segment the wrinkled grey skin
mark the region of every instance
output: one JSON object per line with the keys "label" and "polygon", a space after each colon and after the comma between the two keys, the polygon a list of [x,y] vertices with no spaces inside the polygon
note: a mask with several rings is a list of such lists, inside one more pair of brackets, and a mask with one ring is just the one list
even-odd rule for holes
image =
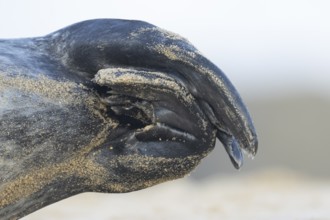
{"label": "wrinkled grey skin", "polygon": [[169,180],[179,178],[189,173],[214,147],[216,137],[222,142],[234,166],[238,169],[242,164],[242,150],[254,156],[257,150],[257,138],[250,116],[236,90],[223,73],[184,38],[141,21],[103,19],[86,21],[73,25],[43,37],[23,39],[0,40],[0,219],[15,219],[26,215],[49,204],[79,193],[88,191],[121,193],[142,189]]}

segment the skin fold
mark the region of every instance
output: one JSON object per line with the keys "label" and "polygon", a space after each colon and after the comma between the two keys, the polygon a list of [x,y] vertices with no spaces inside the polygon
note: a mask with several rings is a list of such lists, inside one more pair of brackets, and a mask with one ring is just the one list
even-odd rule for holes
{"label": "skin fold", "polygon": [[252,121],[246,108],[235,88],[223,73],[184,38],[145,22],[113,19],[99,19],[77,23],[43,37],[0,40],[0,219],[17,219],[50,204],[79,193],[90,192],[124,193],[142,189],[166,181],[180,178],[191,172],[214,147],[217,138],[222,142],[234,166],[239,169],[243,160],[242,150],[253,156],[257,150],[257,137]]}

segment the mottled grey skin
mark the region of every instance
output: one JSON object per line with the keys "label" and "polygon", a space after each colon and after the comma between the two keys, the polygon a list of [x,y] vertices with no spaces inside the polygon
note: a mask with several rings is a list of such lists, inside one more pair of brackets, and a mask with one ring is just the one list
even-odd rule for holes
{"label": "mottled grey skin", "polygon": [[11,40],[0,40],[0,219],[16,219],[57,201],[79,193],[88,191],[122,193],[142,189],[169,180],[179,178],[189,173],[214,147],[216,137],[222,142],[235,167],[239,168],[242,164],[242,149],[250,154],[255,155],[257,148],[257,137],[250,117],[241,99],[233,86],[222,72],[185,39],[179,36],[142,21],[102,19],[78,23],[43,37]]}

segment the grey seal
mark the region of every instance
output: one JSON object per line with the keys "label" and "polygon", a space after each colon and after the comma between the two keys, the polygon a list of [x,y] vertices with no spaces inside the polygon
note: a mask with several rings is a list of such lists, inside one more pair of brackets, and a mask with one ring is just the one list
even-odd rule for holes
{"label": "grey seal", "polygon": [[257,136],[250,116],[239,94],[222,71],[205,57],[190,43],[183,37],[142,21],[107,19],[100,19],[81,22],[42,37],[0,40],[0,219],[15,219],[26,215],[47,205],[76,194],[89,191],[96,192],[123,193],[142,189],[166,181],[182,177],[195,168],[201,160],[213,149],[217,138],[222,142],[234,166],[238,169],[242,164],[242,150],[253,156],[257,150]]}

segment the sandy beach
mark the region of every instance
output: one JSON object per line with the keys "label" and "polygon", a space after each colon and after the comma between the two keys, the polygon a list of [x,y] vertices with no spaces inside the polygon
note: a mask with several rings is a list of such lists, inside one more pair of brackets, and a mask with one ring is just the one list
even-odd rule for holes
{"label": "sandy beach", "polygon": [[50,220],[65,219],[73,219],[86,220],[90,219],[107,220],[126,220],[130,219],[139,220],[157,219],[166,220],[174,219],[189,220],[215,219],[229,220],[233,219],[274,220],[282,219],[313,220],[323,220],[330,219],[330,181],[313,179],[293,172],[281,170],[266,170],[247,174],[223,177],[210,178],[200,181],[193,181],[187,178],[166,183],[142,191],[125,194],[110,194],[88,193],[81,194],[51,205],[22,219],[25,220],[37,220],[46,219]]}

